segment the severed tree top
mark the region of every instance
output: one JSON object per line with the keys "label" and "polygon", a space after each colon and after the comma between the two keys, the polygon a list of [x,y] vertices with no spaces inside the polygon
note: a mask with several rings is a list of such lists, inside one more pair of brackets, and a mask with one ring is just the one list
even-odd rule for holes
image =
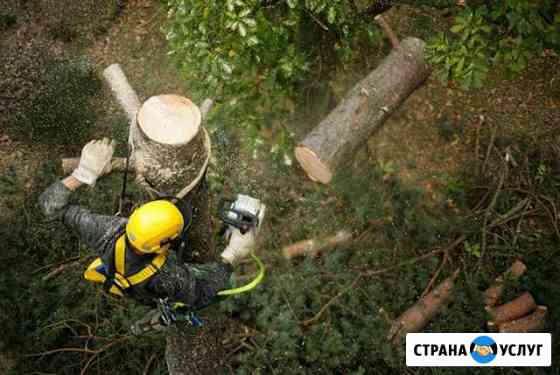
{"label": "severed tree top", "polygon": [[197,105],[186,98],[178,95],[167,94],[169,95],[160,95],[151,97],[143,103],[138,113],[137,121],[139,127],[148,138],[158,143],[172,145],[183,145],[188,143],[199,133],[201,122],[201,113]]}

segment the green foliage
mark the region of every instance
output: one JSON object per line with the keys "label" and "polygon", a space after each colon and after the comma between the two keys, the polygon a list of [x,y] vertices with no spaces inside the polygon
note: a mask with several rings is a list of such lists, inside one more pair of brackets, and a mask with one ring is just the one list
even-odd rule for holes
{"label": "green foliage", "polygon": [[282,118],[294,112],[293,100],[300,92],[301,84],[312,76],[315,68],[323,63],[334,64],[333,60],[353,56],[353,40],[359,36],[376,38],[380,35],[371,24],[355,20],[356,11],[349,2],[320,0],[300,1],[213,0],[203,2],[192,0],[167,0],[168,12],[168,24],[165,31],[173,55],[193,88],[224,100],[230,118],[238,118],[237,124],[241,128],[248,129],[249,138],[253,139],[253,146],[263,139],[263,132],[272,132],[272,143],[289,145],[289,135],[281,124]]}
{"label": "green foliage", "polygon": [[554,14],[554,4],[550,1],[508,0],[503,2],[491,2],[490,6],[483,5],[465,8],[457,13],[449,33],[442,33],[430,40],[427,48],[428,60],[437,67],[438,74],[443,81],[456,80],[464,89],[481,87],[491,66],[496,65],[504,66],[509,75],[524,71],[530,58],[542,52],[545,47],[560,50],[560,13]]}

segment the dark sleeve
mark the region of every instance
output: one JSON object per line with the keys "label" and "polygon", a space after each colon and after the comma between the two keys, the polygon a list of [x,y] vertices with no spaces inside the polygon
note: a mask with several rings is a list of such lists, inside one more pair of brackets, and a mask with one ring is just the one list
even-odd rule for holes
{"label": "dark sleeve", "polygon": [[95,214],[86,209],[76,205],[69,205],[68,203],[72,193],[62,182],[58,181],[47,188],[39,197],[39,204],[44,215],[51,220],[60,219],[68,226],[74,230],[85,244],[101,256],[107,243],[111,241],[119,230],[123,228],[127,221],[126,218]]}
{"label": "dark sleeve", "polygon": [[230,279],[233,269],[230,264],[222,262],[211,263],[200,265],[194,265],[186,264],[180,265],[174,262],[168,262],[162,269],[156,279],[155,277],[151,286],[158,295],[168,297],[175,302],[182,302],[189,308],[195,310],[202,308],[210,304],[216,296],[218,291],[229,288],[230,283]]}

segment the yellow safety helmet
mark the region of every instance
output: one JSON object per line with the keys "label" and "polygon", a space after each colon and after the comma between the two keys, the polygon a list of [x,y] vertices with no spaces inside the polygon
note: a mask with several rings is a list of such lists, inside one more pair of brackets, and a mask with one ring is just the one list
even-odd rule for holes
{"label": "yellow safety helmet", "polygon": [[126,226],[126,234],[129,241],[137,250],[143,253],[158,253],[162,251],[162,246],[177,238],[181,233],[185,224],[183,216],[177,207],[172,203],[166,200],[157,200],[145,204],[136,209],[131,215]]}

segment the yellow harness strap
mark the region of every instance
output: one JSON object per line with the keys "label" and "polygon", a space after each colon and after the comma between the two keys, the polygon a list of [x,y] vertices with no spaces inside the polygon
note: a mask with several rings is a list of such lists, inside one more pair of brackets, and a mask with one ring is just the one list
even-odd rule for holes
{"label": "yellow harness strap", "polygon": [[[152,260],[152,262],[135,274],[125,277],[126,266],[125,268],[126,249],[125,234],[117,239],[115,246],[115,265],[114,284],[110,287],[109,292],[123,297],[122,291],[133,286],[143,282],[154,276],[165,263],[167,259],[167,253],[165,252],[158,255]],[[84,278],[93,282],[104,283],[107,277],[104,273],[99,271],[98,268],[103,265],[102,258],[97,258],[90,264],[84,273]]]}

